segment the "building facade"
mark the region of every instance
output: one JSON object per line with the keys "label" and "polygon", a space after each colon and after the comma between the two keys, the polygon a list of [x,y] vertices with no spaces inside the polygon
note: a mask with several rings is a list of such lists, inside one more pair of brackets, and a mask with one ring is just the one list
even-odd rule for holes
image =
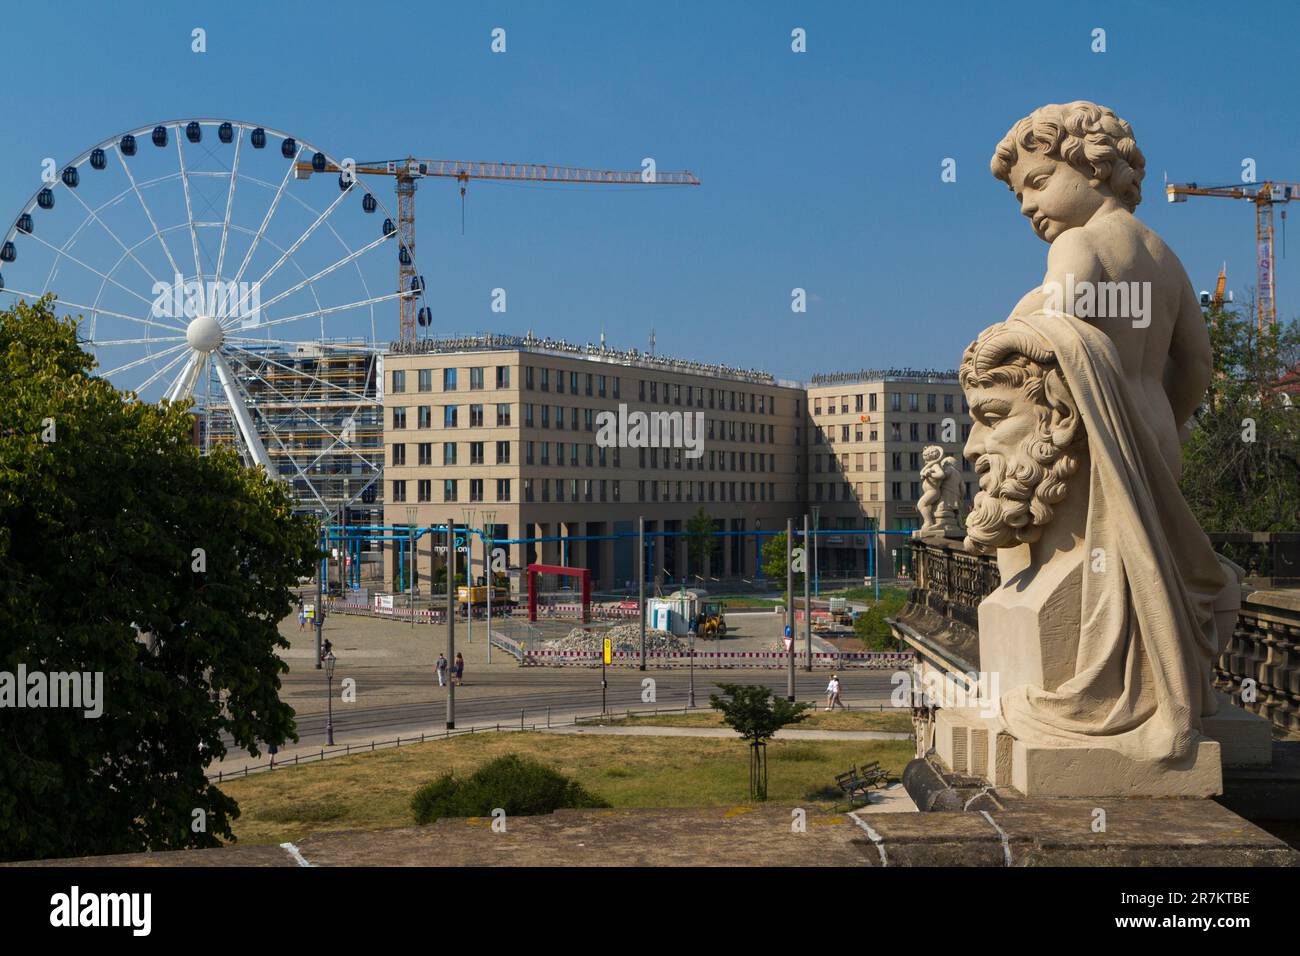
{"label": "building facade", "polygon": [[[907,531],[921,526],[916,504],[921,495],[921,453],[926,446],[937,445],[956,458],[963,475],[963,515],[979,486],[971,464],[961,454],[970,430],[969,410],[955,372],[867,371],[815,376],[807,389],[807,404],[812,441],[808,451],[808,510],[818,512],[820,529],[845,533],[818,536],[819,571],[841,576],[867,572],[867,543],[853,530]],[[902,534],[885,534],[877,556],[886,574],[903,542]]]}
{"label": "building facade", "polygon": [[[864,576],[875,567],[888,577],[902,534],[877,538],[875,559],[869,558],[872,530],[904,531],[918,526],[920,452],[932,443],[959,457],[970,423],[955,373],[835,375],[804,384],[778,381],[767,373],[542,340],[485,336],[420,342],[384,355],[384,495],[387,524],[423,528],[451,521],[479,529],[490,522],[511,569],[535,563],[586,567],[598,589],[631,586],[637,578],[637,519],[646,519],[648,578],[671,582],[761,577],[761,543],[786,527],[787,518],[816,512],[819,528],[817,555],[821,576]],[[385,580],[401,591],[413,571],[417,584],[442,563],[442,542],[426,534],[415,547],[414,562],[404,543],[389,544]],[[708,559],[692,554],[686,528],[702,507],[720,534]],[[966,464],[965,490],[968,502],[975,478]]]}
{"label": "building facade", "polygon": [[[761,531],[784,528],[787,516],[798,512],[806,491],[806,411],[804,390],[796,383],[781,383],[765,373],[541,341],[487,338],[424,342],[385,355],[385,494],[388,523],[425,527],[451,520],[478,528],[490,521],[512,568],[535,562],[587,567],[597,588],[623,587],[637,579],[637,518],[646,518],[648,575],[670,582],[760,574]],[[685,533],[689,521],[703,507],[722,535],[708,561],[693,560]],[[416,548],[416,581],[440,559],[438,545],[427,538]],[[393,548],[387,565],[393,585],[403,584],[400,548]]]}

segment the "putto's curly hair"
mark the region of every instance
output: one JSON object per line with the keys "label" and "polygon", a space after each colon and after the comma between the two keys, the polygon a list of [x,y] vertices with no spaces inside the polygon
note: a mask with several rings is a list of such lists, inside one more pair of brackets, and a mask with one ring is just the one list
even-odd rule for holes
{"label": "putto's curly hair", "polygon": [[[1077,471],[1086,437],[1079,420],[1077,407],[1062,376],[1054,351],[1028,328],[1001,324],[990,327],[965,350],[958,376],[964,391],[999,385],[1018,389],[1037,406],[1038,431],[1024,443],[1017,458],[1009,460],[995,454],[983,454],[976,463],[979,474],[991,473],[990,486],[979,493],[966,522],[968,544],[981,551],[1037,541],[1053,514],[1053,507],[1065,499],[1068,479]],[[1053,409],[1063,407],[1072,411],[1067,425],[1054,420]]]}
{"label": "putto's curly hair", "polygon": [[1010,185],[1010,171],[1023,151],[1065,161],[1091,179],[1107,183],[1112,194],[1132,213],[1141,202],[1141,183],[1145,175],[1145,158],[1136,143],[1131,126],[1109,109],[1088,101],[1075,101],[1069,104],[1047,104],[1016,123],[997,146],[989,166],[994,176]]}

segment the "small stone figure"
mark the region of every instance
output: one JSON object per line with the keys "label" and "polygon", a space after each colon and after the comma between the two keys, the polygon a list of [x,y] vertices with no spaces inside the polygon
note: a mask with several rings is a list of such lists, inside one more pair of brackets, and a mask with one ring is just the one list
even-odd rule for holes
{"label": "small stone figure", "polygon": [[922,526],[914,535],[918,537],[962,537],[964,533],[959,517],[961,489],[961,477],[954,456],[945,456],[941,446],[932,445],[925,448],[922,455],[924,464],[920,472],[924,491],[916,506],[922,517]]}

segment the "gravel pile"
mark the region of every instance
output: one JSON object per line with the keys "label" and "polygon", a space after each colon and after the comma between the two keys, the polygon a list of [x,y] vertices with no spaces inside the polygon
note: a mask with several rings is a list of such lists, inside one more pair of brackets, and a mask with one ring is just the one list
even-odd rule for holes
{"label": "gravel pile", "polygon": [[[640,623],[627,623],[602,631],[586,631],[580,628],[574,628],[565,637],[543,642],[543,648],[551,650],[578,651],[593,654],[599,653],[603,645],[603,640],[606,636],[611,638],[613,653],[640,653]],[[646,632],[646,648],[648,653],[679,651],[687,650],[686,640],[665,631],[648,628]]]}

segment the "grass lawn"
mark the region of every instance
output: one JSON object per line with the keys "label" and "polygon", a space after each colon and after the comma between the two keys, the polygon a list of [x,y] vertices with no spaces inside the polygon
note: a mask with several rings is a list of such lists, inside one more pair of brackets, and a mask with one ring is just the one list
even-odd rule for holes
{"label": "grass lawn", "polygon": [[[537,732],[476,734],[268,772],[221,784],[220,789],[239,802],[242,814],[232,825],[240,843],[261,844],[298,840],[311,833],[325,830],[374,829],[415,824],[408,804],[416,788],[447,770],[465,776],[487,760],[512,752],[548,763],[617,807],[730,806],[746,803],[749,755],[743,741],[727,739],[554,735]],[[896,780],[914,753],[914,743],[910,741],[777,741],[768,745],[770,801],[814,807],[846,809],[833,778],[851,765],[878,760]]]}
{"label": "grass lawn", "polygon": [[[822,710],[808,711],[808,718],[789,729],[864,731],[910,732],[914,729],[909,710],[862,711],[846,711],[838,710],[828,713]],[[590,718],[582,723],[599,723],[608,726],[634,725],[641,726],[696,727],[725,727],[720,712],[709,710],[626,717],[611,717],[599,720]]]}

